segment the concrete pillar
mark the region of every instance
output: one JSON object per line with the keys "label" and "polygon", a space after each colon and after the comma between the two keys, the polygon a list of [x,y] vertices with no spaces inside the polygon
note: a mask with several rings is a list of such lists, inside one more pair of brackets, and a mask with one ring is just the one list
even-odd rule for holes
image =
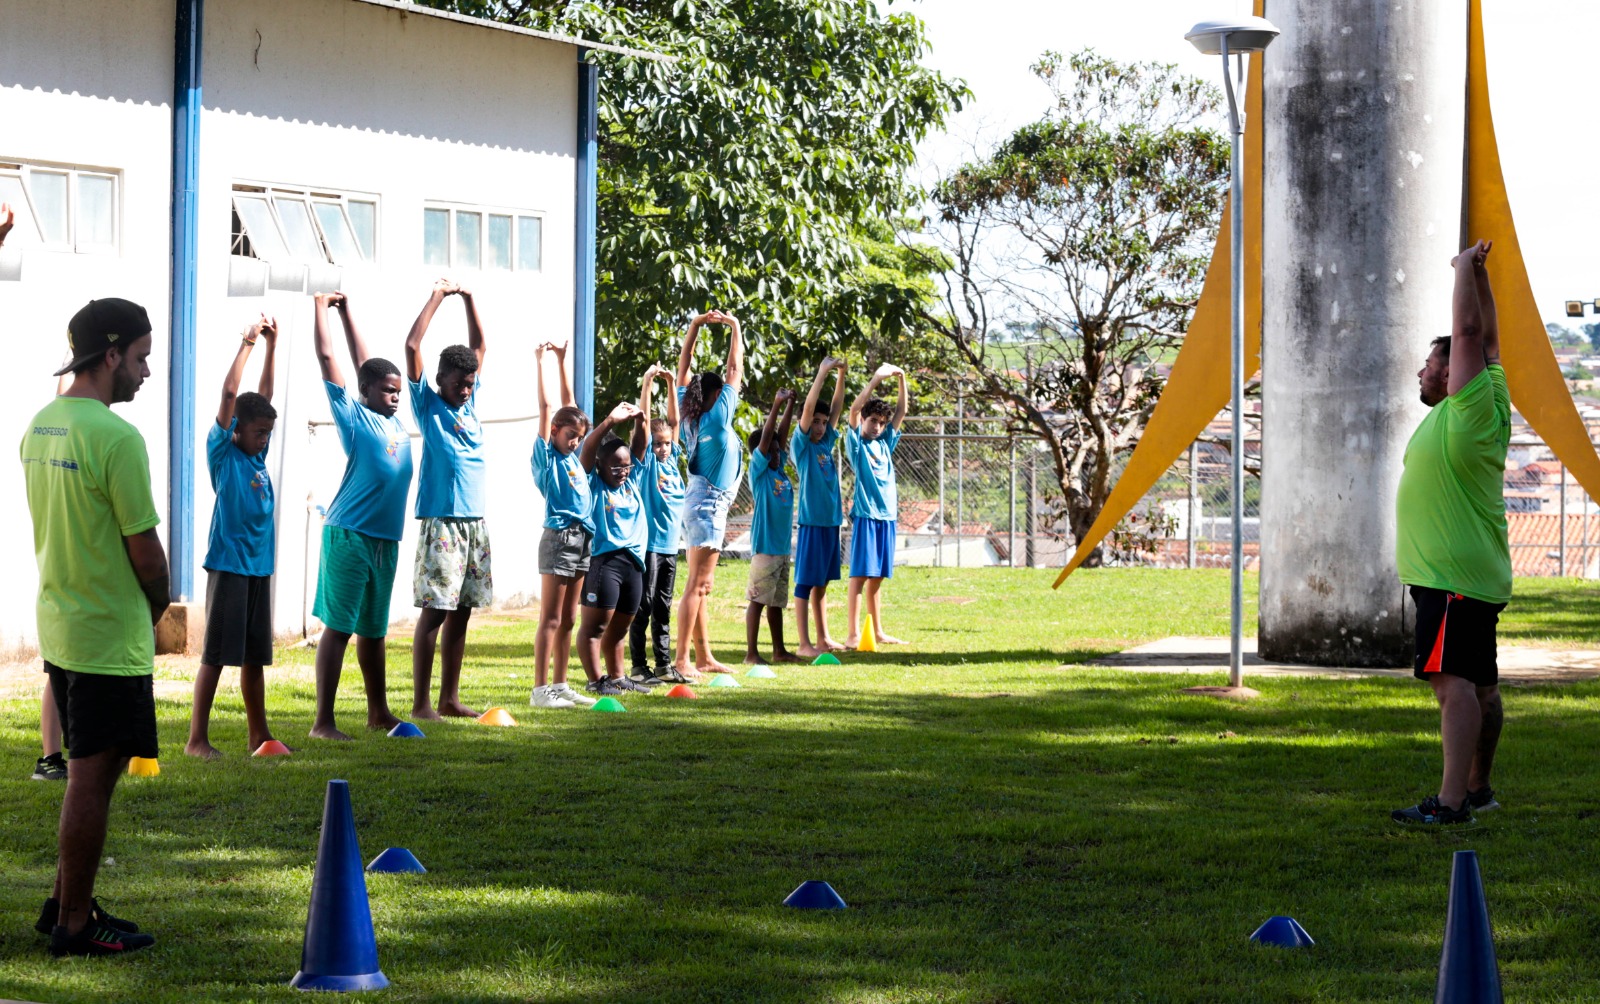
{"label": "concrete pillar", "polygon": [[1283,32],[1267,53],[1264,80],[1263,458],[1259,650],[1270,659],[1326,665],[1395,666],[1409,663],[1411,619],[1394,564],[1395,498],[1405,445],[1426,410],[1419,400],[1417,377],[1432,338],[1450,333],[1451,257],[1460,246],[1467,0],[1386,0],[1382,3],[1332,4],[1314,0],[1268,0],[1266,14]]}

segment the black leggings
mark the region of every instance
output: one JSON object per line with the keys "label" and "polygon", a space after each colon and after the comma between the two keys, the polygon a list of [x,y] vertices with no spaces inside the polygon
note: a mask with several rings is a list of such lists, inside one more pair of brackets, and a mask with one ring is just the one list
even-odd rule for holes
{"label": "black leggings", "polygon": [[[643,599],[630,628],[630,651],[632,668],[636,671],[648,668],[662,670],[673,664],[670,629],[677,564],[677,554],[646,553],[645,558]],[[647,629],[650,635],[654,657],[653,665],[646,661],[645,648]]]}

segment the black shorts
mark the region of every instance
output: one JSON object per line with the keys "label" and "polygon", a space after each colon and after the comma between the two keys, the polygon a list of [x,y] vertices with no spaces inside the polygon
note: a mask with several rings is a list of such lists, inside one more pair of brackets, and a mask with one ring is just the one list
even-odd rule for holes
{"label": "black shorts", "polygon": [[628,551],[618,550],[591,557],[590,568],[584,578],[581,606],[610,610],[630,617],[636,614],[643,597],[643,570]]}
{"label": "black shorts", "polygon": [[1490,603],[1427,587],[1409,586],[1410,592],[1417,607],[1414,677],[1427,681],[1440,672],[1468,680],[1477,686],[1496,686],[1498,681],[1496,628],[1499,614],[1507,605]]}
{"label": "black shorts", "polygon": [[108,751],[131,757],[158,758],[158,747],[152,675],[120,676],[66,670],[46,662],[44,667],[49,678],[63,733],[63,743],[72,758],[84,758]]}
{"label": "black shorts", "polygon": [[222,571],[208,571],[206,599],[206,627],[201,659],[203,664],[214,666],[271,665],[273,653],[270,576],[248,576]]}

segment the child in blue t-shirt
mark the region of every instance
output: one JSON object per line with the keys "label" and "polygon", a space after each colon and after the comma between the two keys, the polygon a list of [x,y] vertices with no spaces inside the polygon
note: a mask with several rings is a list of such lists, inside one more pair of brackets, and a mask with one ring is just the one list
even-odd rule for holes
{"label": "child in blue t-shirt", "polygon": [[[885,633],[878,594],[884,579],[892,577],[895,553],[898,503],[893,456],[909,404],[905,370],[886,363],[877,370],[851,406],[845,450],[855,474],[852,510],[852,532],[848,602],[850,633],[844,645],[855,649],[860,641],[859,606],[864,592],[877,644],[903,644],[901,640]],[[898,378],[899,392],[896,406],[872,395],[881,382],[892,376]]]}
{"label": "child in blue t-shirt", "polygon": [[[649,522],[640,483],[643,468],[636,460],[645,453],[645,426],[642,410],[632,403],[621,403],[585,438],[580,460],[590,479],[594,531],[592,559],[582,587],[581,620],[576,638],[579,657],[588,680],[586,690],[597,697],[649,691],[649,687],[623,676],[622,645],[643,594],[644,559],[649,537]],[[631,420],[634,426],[628,443],[612,435],[612,428]]]}
{"label": "child in blue t-shirt", "polygon": [[772,644],[772,662],[796,662],[799,658],[786,649],[783,637],[783,614],[788,604],[791,535],[795,499],[793,486],[784,470],[795,399],[794,391],[785,388],[777,392],[762,428],[751,433],[749,440],[751,455],[748,478],[755,506],[750,533],[751,553],[746,616],[747,649],[744,660],[747,664],[763,662],[757,647],[763,608],[766,612]]}
{"label": "child in blue t-shirt", "polygon": [[[316,650],[316,715],[310,735],[314,738],[349,740],[335,725],[334,704],[345,651],[352,635],[357,638],[357,653],[366,693],[368,728],[388,731],[400,722],[389,710],[386,695],[385,639],[389,623],[390,602],[413,467],[410,437],[396,416],[402,391],[401,371],[389,360],[370,356],[350,314],[349,300],[343,293],[326,293],[315,296],[315,346],[334,422],[348,460],[344,475],[324,522],[314,613],[326,626]],[[330,306],[340,314],[352,363],[357,367],[359,399],[349,394],[330,340],[327,315]]]}
{"label": "child in blue t-shirt", "polygon": [[[459,687],[467,629],[474,609],[492,604],[491,550],[485,515],[486,474],[482,426],[476,414],[486,344],[474,294],[447,279],[438,281],[407,336],[405,354],[412,410],[422,437],[422,456],[414,515],[420,524],[414,566],[414,604],[420,608],[413,638],[413,719],[478,716],[460,700]],[[421,344],[439,307],[451,294],[460,297],[464,307],[469,344],[447,346],[439,355],[436,390],[427,384]],[[436,708],[430,696],[435,648],[440,649],[440,695]]]}
{"label": "child in blue t-shirt", "polygon": [[[536,347],[539,426],[531,457],[532,474],[546,505],[538,556],[540,579],[540,619],[535,638],[535,684],[529,702],[536,708],[566,708],[595,701],[569,686],[567,677],[573,627],[576,621],[582,581],[589,568],[594,529],[589,479],[577,449],[590,429],[589,417],[575,405],[571,379],[566,366],[566,345],[545,342]],[[546,389],[546,369],[555,369],[562,405],[552,413]]]}
{"label": "child in blue t-shirt", "polygon": [[[629,632],[632,669],[629,678],[646,686],[687,681],[673,666],[669,623],[671,618],[680,538],[680,521],[687,487],[681,470],[683,451],[677,440],[679,420],[677,396],[670,392],[671,370],[655,364],[643,376],[639,408],[649,422],[650,448],[639,457],[641,489],[645,498],[650,533],[645,554],[643,597]],[[656,379],[669,381],[665,419],[650,418],[653,386]],[[647,661],[647,635],[654,660]]]}
{"label": "child in blue t-shirt", "polygon": [[[801,411],[799,424],[790,441],[791,454],[797,475],[798,526],[796,544],[794,606],[798,639],[797,656],[808,661],[825,652],[843,650],[843,646],[832,639],[827,626],[825,600],[828,584],[841,578],[841,527],[843,520],[841,488],[834,448],[839,438],[837,427],[843,413],[847,368],[845,361],[830,356],[821,363]],[[826,410],[817,410],[823,388],[831,371],[838,371],[831,402]],[[808,610],[815,617],[817,633],[814,646],[808,631]]]}
{"label": "child in blue t-shirt", "polygon": [[[247,749],[251,752],[273,738],[264,711],[264,667],[272,664],[273,648],[271,585],[275,556],[274,495],[265,460],[277,413],[270,401],[273,394],[277,321],[264,315],[244,331],[240,346],[224,380],[219,408],[207,438],[207,468],[216,499],[211,519],[208,549],[203,566],[207,570],[206,625],[201,662],[194,683],[190,731],[184,753],[209,759],[222,755],[209,741],[209,717],[223,666],[240,668],[240,690],[247,715]],[[258,340],[265,340],[265,355],[256,393],[238,393],[248,358]]]}

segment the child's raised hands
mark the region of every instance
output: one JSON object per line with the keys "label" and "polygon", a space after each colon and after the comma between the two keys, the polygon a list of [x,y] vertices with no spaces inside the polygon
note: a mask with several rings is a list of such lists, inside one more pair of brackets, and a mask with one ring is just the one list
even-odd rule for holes
{"label": "child's raised hands", "polygon": [[614,406],[607,419],[614,425],[640,418],[643,414],[636,404],[624,402]]}

